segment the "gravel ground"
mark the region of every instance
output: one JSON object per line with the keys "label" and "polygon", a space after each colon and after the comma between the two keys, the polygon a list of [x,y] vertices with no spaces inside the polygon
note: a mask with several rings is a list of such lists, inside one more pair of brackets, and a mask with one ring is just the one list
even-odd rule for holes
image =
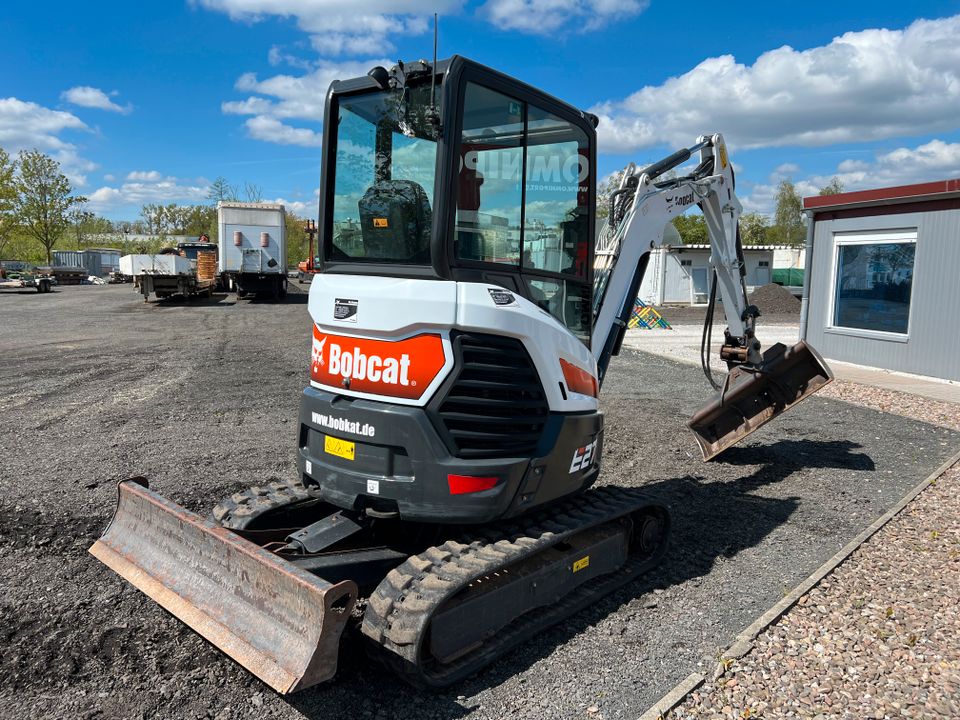
{"label": "gravel ground", "polygon": [[913,500],[908,506],[756,640],[755,649],[729,667],[725,674],[693,694],[668,717],[678,720],[724,718],[922,718],[954,720],[960,716],[960,465],[955,466]]}
{"label": "gravel ground", "polygon": [[[894,390],[847,381],[836,380],[821,391],[818,397],[834,399],[960,431],[960,407],[953,403],[935,400]],[[700,342],[702,331],[703,309],[686,307],[662,310],[670,322],[670,312],[675,312],[671,330],[656,330],[636,329],[628,330],[624,342],[625,346],[646,352],[651,352],[682,363],[700,366]],[[767,348],[777,341],[791,346],[798,338],[798,316],[774,315],[763,319],[758,324],[758,336]],[[718,358],[719,348],[722,343],[723,321],[718,319],[715,323],[712,363],[715,374],[723,367]]]}
{"label": "gravel ground", "polygon": [[907,393],[852,382],[836,381],[822,390],[819,395],[861,405],[885,412],[960,431],[960,406],[954,403],[939,401]]}
{"label": "gravel ground", "polygon": [[212,302],[145,305],[127,286],[59,288],[52,294],[0,296],[0,570],[0,642],[0,717],[353,718],[503,718],[635,718],[688,673],[712,667],[718,650],[960,446],[959,433],[830,399],[812,398],[714,463],[700,463],[684,421],[709,395],[697,368],[627,349],[612,365],[603,393],[607,422],[604,482],[643,488],[673,508],[674,538],[661,568],[521,647],[486,671],[443,693],[420,695],[365,661],[352,637],[343,638],[339,676],[332,682],[287,699],[277,696],[86,554],[115,506],[115,481],[134,474],[147,475],[157,490],[195,511],[207,512],[219,498],[245,485],[295,476],[296,410],[308,367],[308,319],[303,295],[293,294],[281,306],[216,297]]}

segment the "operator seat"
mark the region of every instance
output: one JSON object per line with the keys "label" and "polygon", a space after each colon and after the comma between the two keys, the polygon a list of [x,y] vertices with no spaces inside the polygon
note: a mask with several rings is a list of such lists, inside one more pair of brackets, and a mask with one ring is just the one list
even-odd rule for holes
{"label": "operator seat", "polygon": [[429,250],[432,214],[428,197],[421,184],[411,180],[379,180],[369,187],[358,203],[363,243],[366,257],[374,259],[414,262],[425,262],[429,260]]}

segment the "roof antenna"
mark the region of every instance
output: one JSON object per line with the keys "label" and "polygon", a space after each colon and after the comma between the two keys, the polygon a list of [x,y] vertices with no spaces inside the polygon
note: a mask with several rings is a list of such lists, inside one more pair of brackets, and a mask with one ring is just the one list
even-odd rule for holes
{"label": "roof antenna", "polygon": [[436,137],[440,135],[440,117],[435,102],[435,89],[436,75],[437,55],[438,33],[438,14],[434,12],[434,36],[433,59],[433,64],[431,68],[431,90],[430,109],[428,115],[428,119],[434,128]]}

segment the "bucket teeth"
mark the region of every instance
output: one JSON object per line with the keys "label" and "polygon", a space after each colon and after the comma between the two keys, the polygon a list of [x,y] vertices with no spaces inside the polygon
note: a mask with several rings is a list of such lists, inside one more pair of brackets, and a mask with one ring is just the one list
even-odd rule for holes
{"label": "bucket teeth", "polygon": [[736,367],[730,372],[722,390],[712,401],[693,416],[688,425],[695,435],[705,460],[712,459],[768,422],[819,390],[833,380],[832,373],[818,353],[803,340],[789,348],[777,342],[763,354],[763,361],[759,368]]}

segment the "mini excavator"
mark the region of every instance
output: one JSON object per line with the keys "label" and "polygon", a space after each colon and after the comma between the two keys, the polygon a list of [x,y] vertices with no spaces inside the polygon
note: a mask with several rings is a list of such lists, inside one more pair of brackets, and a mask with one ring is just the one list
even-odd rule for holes
{"label": "mini excavator", "polygon": [[664,243],[666,223],[696,205],[705,218],[710,237],[712,281],[704,346],[709,353],[713,306],[720,296],[727,324],[719,356],[729,370],[716,396],[688,423],[705,459],[710,459],[831,381],[830,369],[806,343],[762,349],[754,333],[759,310],[747,301],[734,174],[722,135],[712,134],[648,167],[626,166],[598,228],[595,117],[498,71],[459,56],[373,68],[365,76],[333,83],[326,97],[319,224],[322,265],[310,288],[308,309],[312,320],[310,380],[300,400],[296,480],[249,488],[223,500],[206,519],[162,498],[141,477],[122,481],[115,516],[91,553],[281,694],[293,692],[334,677],[343,630],[415,687],[445,687],[480,669],[524,641],[646,572],[664,555],[670,523],[667,509],[637,489],[597,487],[605,426],[598,398],[609,363],[618,354],[651,252]]}

